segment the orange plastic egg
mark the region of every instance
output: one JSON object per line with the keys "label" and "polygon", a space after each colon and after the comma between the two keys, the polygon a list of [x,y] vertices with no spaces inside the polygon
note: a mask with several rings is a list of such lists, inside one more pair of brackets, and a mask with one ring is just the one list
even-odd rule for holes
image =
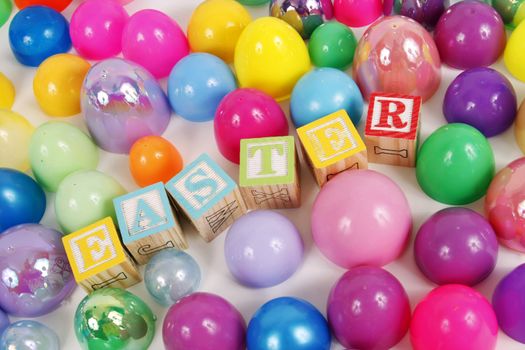
{"label": "orange plastic egg", "polygon": [[67,7],[68,7],[72,0],[15,0],[14,2],[19,9],[22,9],[29,6],[40,5],[42,5],[50,7],[56,10],[57,11],[61,12]]}

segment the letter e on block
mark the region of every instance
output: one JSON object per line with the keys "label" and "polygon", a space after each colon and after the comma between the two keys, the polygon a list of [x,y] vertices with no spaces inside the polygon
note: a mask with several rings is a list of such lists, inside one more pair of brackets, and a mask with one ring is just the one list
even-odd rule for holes
{"label": "letter e on block", "polygon": [[420,123],[421,97],[395,94],[391,93],[373,93],[370,98],[369,107],[365,131],[365,142],[368,152],[368,159],[370,162],[411,167],[415,167]]}
{"label": "letter e on block", "polygon": [[126,254],[121,244],[115,227],[112,218],[108,217],[97,222],[82,229],[67,235],[62,238],[63,243],[72,269],[77,282],[85,291],[89,293],[95,290],[107,287],[126,288],[142,281],[140,274],[131,258]]}

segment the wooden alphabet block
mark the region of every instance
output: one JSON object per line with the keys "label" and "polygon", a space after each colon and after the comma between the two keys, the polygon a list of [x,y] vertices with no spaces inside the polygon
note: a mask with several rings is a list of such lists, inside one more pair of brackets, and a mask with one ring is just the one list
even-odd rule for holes
{"label": "wooden alphabet block", "polygon": [[153,255],[160,250],[168,248],[187,249],[188,245],[181,228],[171,206],[163,183],[160,182],[116,198],[115,197],[114,202],[121,237],[124,244],[137,263],[141,265],[146,264]]}
{"label": "wooden alphabet block", "polygon": [[416,163],[417,149],[420,121],[421,97],[403,95],[388,93],[373,93],[370,98],[368,114],[365,131],[365,141],[368,151],[368,159],[370,162],[411,167],[414,167]]}
{"label": "wooden alphabet block", "polygon": [[340,110],[297,129],[297,132],[300,139],[304,155],[308,162],[318,184],[322,186],[334,176],[345,170],[352,169],[365,169],[368,167],[366,147],[359,134],[345,110]]}
{"label": "wooden alphabet block", "polygon": [[237,185],[207,154],[203,154],[189,164],[178,174],[165,185],[168,193],[179,207],[189,218],[205,241],[210,242],[242,215],[246,213],[246,205]]}
{"label": "wooden alphabet block", "polygon": [[239,181],[240,188],[248,208],[253,209],[267,209],[296,208],[300,206],[300,189],[298,163],[293,136],[246,139],[241,140],[240,169]]}
{"label": "wooden alphabet block", "polygon": [[80,230],[67,235],[62,238],[63,243],[75,278],[78,284],[89,293],[95,290],[107,287],[126,288],[140,282],[142,279],[140,274],[131,258],[126,254],[121,244],[114,224],[111,218],[108,217],[99,221]]}

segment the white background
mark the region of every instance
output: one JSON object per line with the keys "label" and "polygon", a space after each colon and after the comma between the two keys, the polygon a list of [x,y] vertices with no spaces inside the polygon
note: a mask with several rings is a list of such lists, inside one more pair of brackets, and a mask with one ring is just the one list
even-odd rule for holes
{"label": "white background", "polygon": [[[345,271],[324,258],[312,243],[309,222],[312,202],[319,189],[303,163],[302,171],[304,203],[300,209],[282,211],[300,228],[305,244],[304,264],[287,282],[273,288],[256,290],[244,287],[235,282],[226,267],[223,253],[224,233],[210,244],[204,243],[186,223],[184,227],[189,235],[190,247],[189,252],[199,263],[203,274],[203,278],[200,290],[219,294],[235,305],[248,322],[253,314],[264,302],[279,296],[296,296],[309,300],[325,314],[327,297],[331,286]],[[199,124],[188,122],[174,115],[165,136],[178,148],[187,164],[203,152],[208,152],[234,179],[238,178],[238,168],[223,158],[217,151],[214,140],[212,122]],[[23,66],[16,61],[10,51],[8,41],[8,24],[0,28],[0,70],[16,84],[17,96],[13,109],[26,117],[36,126],[51,119],[40,110],[32,93],[32,82],[36,69]],[[416,181],[414,169],[370,164],[371,168],[388,175],[401,186],[409,200],[413,212],[414,228],[411,242],[421,223],[432,214],[445,206],[432,200],[421,191]],[[405,287],[410,297],[412,308],[434,287],[419,271],[414,262],[411,243],[402,256],[386,268],[397,276]],[[79,287],[64,305],[49,315],[37,319],[56,331],[61,339],[62,348],[69,350],[78,349],[73,327],[73,318],[76,307],[85,294]],[[422,107],[422,141],[437,127],[445,123],[442,113],[442,104],[444,93],[452,79],[461,72],[443,66],[443,81],[435,96]],[[192,13],[199,0],[137,0],[126,6],[130,14],[144,8],[156,8],[170,15],[185,29]],[[501,247],[497,267],[488,279],[475,288],[491,299],[495,284],[513,268],[525,261],[525,256]],[[101,159],[98,169],[112,175],[130,192],[137,188],[130,175],[126,156],[109,154],[101,151]],[[511,130],[490,140],[495,152],[497,171],[521,155]],[[156,336],[150,349],[163,349],[161,332],[162,322],[166,310],[155,303],[142,283],[129,289],[149,304],[158,318]],[[524,345],[514,342],[500,332],[498,340],[498,349],[523,349]],[[53,209],[53,195],[48,195],[48,208],[42,223],[56,228]],[[525,95],[525,85],[511,78],[520,102]],[[267,6],[250,10],[255,17],[267,15]],[[78,116],[66,120],[86,130],[82,118]],[[80,1],[76,0],[63,14],[69,19]],[[410,349],[409,341],[406,337],[395,349]],[[483,200],[468,206],[483,213]],[[494,67],[508,76],[501,60]],[[283,103],[282,107],[288,114],[288,103]],[[354,30],[359,37],[363,30]],[[334,344],[333,349],[343,349],[338,345]],[[360,131],[365,123],[360,122]],[[167,82],[162,81],[164,88]]]}

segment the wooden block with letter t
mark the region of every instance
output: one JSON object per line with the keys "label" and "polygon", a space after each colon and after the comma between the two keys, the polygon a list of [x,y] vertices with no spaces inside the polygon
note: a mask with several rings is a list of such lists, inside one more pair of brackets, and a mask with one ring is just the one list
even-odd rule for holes
{"label": "wooden block with letter t", "polygon": [[292,136],[277,137],[246,139],[241,140],[240,169],[239,180],[240,188],[249,209],[268,209],[295,208],[299,207],[301,202],[298,163],[293,135]]}
{"label": "wooden block with letter t", "polygon": [[166,184],[166,189],[171,197],[192,222],[201,236],[205,241],[210,242],[242,215],[246,213],[247,209],[244,200],[236,183],[206,154],[202,154],[196,160],[189,164],[178,174]]}
{"label": "wooden block with letter t", "polygon": [[359,134],[345,110],[341,110],[303,126],[297,130],[301,143],[304,155],[308,162],[318,184],[322,186],[334,176],[348,169],[365,169],[368,167],[366,147]]}
{"label": "wooden block with letter t", "polygon": [[160,182],[141,189],[113,199],[116,212],[122,240],[128,250],[138,264],[146,264],[153,255],[160,250],[168,248],[187,249],[188,245],[184,235],[171,206],[163,183]]}
{"label": "wooden block with letter t", "polygon": [[365,134],[365,141],[368,151],[368,160],[371,162],[411,167],[415,167],[416,161],[417,149],[420,121],[421,97],[403,95],[388,93],[373,93],[370,98],[368,115],[366,123]]}
{"label": "wooden block with letter t", "polygon": [[78,284],[89,293],[95,290],[107,287],[126,288],[140,282],[142,279],[138,270],[131,258],[126,253],[120,242],[113,220],[109,216],[80,230],[64,236],[62,239],[73,273]]}

